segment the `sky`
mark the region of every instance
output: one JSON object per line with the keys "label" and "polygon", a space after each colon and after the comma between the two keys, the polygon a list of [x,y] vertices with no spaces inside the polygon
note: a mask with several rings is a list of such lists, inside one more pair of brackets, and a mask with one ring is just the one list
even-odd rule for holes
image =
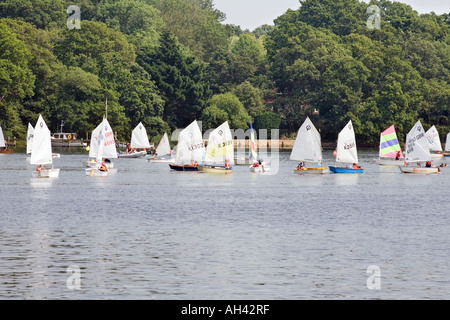
{"label": "sky", "polygon": [[[273,25],[273,20],[284,13],[289,9],[297,10],[300,6],[299,0],[214,0],[215,8],[226,14],[227,18],[223,23],[237,25],[244,29],[248,29],[252,31],[256,28],[264,24]],[[405,3],[409,5],[415,10],[420,13],[428,13],[433,11],[437,14],[450,13],[450,0],[402,0],[397,2]],[[369,0],[363,2],[369,2]]]}

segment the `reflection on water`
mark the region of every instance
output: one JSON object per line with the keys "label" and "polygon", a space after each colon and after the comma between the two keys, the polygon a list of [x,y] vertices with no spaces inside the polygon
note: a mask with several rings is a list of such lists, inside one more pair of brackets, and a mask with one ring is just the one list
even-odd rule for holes
{"label": "reflection on water", "polygon": [[[81,164],[86,154],[62,154],[54,165],[62,170],[58,179],[33,179],[24,154],[14,154],[0,160],[0,198],[1,202],[0,247],[0,297],[4,299],[290,299],[449,299],[448,250],[450,245],[449,218],[444,197],[431,196],[430,186],[437,186],[441,195],[450,193],[449,171],[445,167],[442,174],[425,176],[403,174],[397,169],[380,168],[374,161],[378,151],[361,151],[360,158],[365,173],[359,175],[349,174],[299,175],[292,172],[297,163],[288,161],[288,154],[281,153],[277,175],[263,175],[250,173],[248,166],[234,166],[232,174],[222,175],[194,172],[171,172],[167,164],[149,163],[142,159],[119,159],[115,161],[116,173],[104,178],[87,177]],[[366,285],[368,275],[365,270],[373,264],[381,269],[381,290],[369,290]],[[81,290],[70,290],[67,286],[68,266],[79,266],[81,278]],[[333,165],[333,160],[330,152],[325,154],[325,165]]]}

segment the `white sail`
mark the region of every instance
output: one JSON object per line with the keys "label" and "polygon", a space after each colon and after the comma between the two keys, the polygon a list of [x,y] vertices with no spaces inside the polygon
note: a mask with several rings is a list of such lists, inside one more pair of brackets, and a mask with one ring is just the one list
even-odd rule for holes
{"label": "white sail", "polygon": [[134,148],[150,148],[150,145],[146,130],[142,123],[139,123],[132,132],[131,141],[131,147]]}
{"label": "white sail", "polygon": [[33,140],[34,136],[34,130],[33,126],[29,123],[28,122],[27,139],[27,149],[26,153],[29,154],[31,153]]}
{"label": "white sail", "polygon": [[52,164],[52,156],[51,135],[50,131],[47,126],[41,115],[39,115],[39,118],[34,129],[33,147],[31,153],[30,164],[41,165],[48,164]]}
{"label": "white sail", "polygon": [[214,130],[209,134],[208,143],[206,153],[205,161],[215,163],[223,163],[227,160],[229,160],[231,165],[235,164],[234,163],[234,148],[233,137],[227,121],[221,125]]}
{"label": "white sail", "polygon": [[406,148],[405,161],[414,162],[423,161],[427,161],[431,160],[431,157],[428,144],[428,141],[425,135],[425,131],[419,119],[407,135],[406,142]]}
{"label": "white sail", "polygon": [[4,137],[3,132],[1,126],[0,127],[0,147],[4,147],[6,146]]}
{"label": "white sail", "polygon": [[157,147],[156,152],[158,156],[163,156],[169,154],[171,150],[168,138],[167,133],[165,133]]}
{"label": "white sail", "polygon": [[319,133],[314,125],[308,117],[307,118],[302,125],[298,131],[297,136],[289,160],[303,161],[308,162],[322,162],[322,155],[321,138]]}
{"label": "white sail", "polygon": [[438,131],[437,130],[434,125],[425,133],[428,143],[430,152],[431,151],[442,151],[442,147]]}
{"label": "white sail", "polygon": [[117,151],[115,143],[114,136],[112,129],[109,124],[109,123],[105,117],[101,124],[95,129],[93,131],[91,135],[91,141],[89,153],[89,157],[94,158],[98,158],[99,152],[98,147],[99,149],[99,144],[100,132],[103,136],[104,143],[102,147],[103,148],[102,153],[102,158],[111,158],[109,159],[117,158]]}
{"label": "white sail", "polygon": [[194,120],[190,125],[181,131],[179,135],[179,139],[176,156],[176,161],[185,162],[183,161],[196,162],[202,162],[203,156],[205,149],[202,137],[202,134],[196,120]]}
{"label": "white sail", "polygon": [[351,119],[347,124],[341,131],[338,136],[337,151],[336,158],[336,162],[345,163],[358,163],[358,159],[355,135]]}
{"label": "white sail", "polygon": [[91,136],[90,144],[89,149],[89,157],[92,158],[96,158],[98,153],[98,149],[99,143],[98,145],[99,136],[103,122],[102,122],[92,131]]}
{"label": "white sail", "polygon": [[445,151],[448,152],[450,152],[450,133],[448,133],[446,139]]}

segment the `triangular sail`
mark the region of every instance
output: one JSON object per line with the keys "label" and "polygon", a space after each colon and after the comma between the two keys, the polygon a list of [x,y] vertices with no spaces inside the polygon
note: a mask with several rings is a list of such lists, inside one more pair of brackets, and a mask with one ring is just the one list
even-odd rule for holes
{"label": "triangular sail", "polygon": [[131,143],[131,147],[134,148],[139,148],[143,149],[146,148],[150,148],[150,145],[146,129],[145,128],[142,123],[139,123],[132,132]]}
{"label": "triangular sail", "polygon": [[255,135],[251,122],[250,125],[250,160],[254,161],[253,162],[257,161],[258,156],[257,151],[257,147]]}
{"label": "triangular sail", "polygon": [[164,133],[164,134],[159,143],[156,150],[157,156],[163,156],[169,154],[171,150],[169,141],[167,133]]}
{"label": "triangular sail", "polygon": [[203,144],[202,134],[196,120],[194,120],[191,124],[180,132],[179,136],[179,140],[177,149],[176,160],[182,162],[187,161],[192,162],[192,161],[201,163],[205,149],[204,142]]}
{"label": "triangular sail", "polygon": [[438,131],[437,130],[434,125],[425,133],[428,143],[430,152],[431,151],[436,151],[443,152],[442,147]]}
{"label": "triangular sail", "polygon": [[50,131],[47,126],[41,115],[39,115],[39,118],[34,129],[33,147],[31,153],[30,164],[41,165],[48,164],[52,164],[52,155],[51,136]]}
{"label": "triangular sail", "polygon": [[432,159],[430,153],[427,139],[425,135],[425,131],[419,119],[407,135],[406,144],[406,148],[405,161],[415,162],[422,161],[428,161]]}
{"label": "triangular sail", "polygon": [[3,132],[1,126],[0,127],[0,147],[4,147],[6,146],[4,137]]}
{"label": "triangular sail", "polygon": [[89,157],[91,158],[95,158],[97,157],[99,144],[98,145],[99,136],[102,126],[103,122],[102,122],[92,131],[91,136],[90,144],[89,149]]}
{"label": "triangular sail", "polygon": [[94,129],[91,135],[91,140],[89,153],[89,157],[94,158],[98,158],[99,150],[98,152],[99,145],[100,133],[102,133],[102,137],[104,141],[102,153],[102,158],[117,158],[117,151],[115,143],[114,136],[112,129],[109,124],[109,123],[105,117],[101,124]]}
{"label": "triangular sail", "polygon": [[208,162],[219,163],[217,162],[223,163],[227,160],[229,160],[230,164],[234,164],[234,147],[232,134],[227,121],[221,125],[211,132],[208,139],[208,145],[207,145],[205,161]]}
{"label": "triangular sail", "polygon": [[319,133],[314,125],[308,116],[298,131],[294,146],[289,159],[292,160],[310,162],[322,162],[322,155],[321,138]]}
{"label": "triangular sail", "polygon": [[337,151],[336,158],[336,162],[345,163],[358,163],[358,159],[355,135],[351,119],[347,124],[341,131],[338,136]]}
{"label": "triangular sail", "polygon": [[380,139],[379,157],[395,158],[400,151],[400,158],[404,158],[404,156],[400,146],[394,124],[380,134]]}
{"label": "triangular sail", "polygon": [[32,150],[32,147],[34,135],[34,130],[33,126],[29,123],[28,122],[27,139],[27,154],[30,154]]}

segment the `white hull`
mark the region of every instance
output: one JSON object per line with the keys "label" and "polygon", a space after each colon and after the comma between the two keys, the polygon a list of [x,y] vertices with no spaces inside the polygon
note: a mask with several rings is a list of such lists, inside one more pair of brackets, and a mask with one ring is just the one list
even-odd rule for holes
{"label": "white hull", "polygon": [[100,171],[99,169],[95,168],[87,168],[89,169],[85,169],[85,172],[86,176],[91,176],[100,177],[98,176],[103,177],[108,176],[109,171]]}
{"label": "white hull", "polygon": [[435,159],[443,158],[443,154],[436,154],[432,153],[430,154],[432,158],[437,158]]}
{"label": "white hull", "polygon": [[[32,172],[32,177],[37,178],[58,178],[59,176],[60,169],[56,169],[52,168],[54,169],[45,169],[41,171],[42,172],[36,171]],[[40,176],[39,174],[40,172]]]}
{"label": "white hull", "polygon": [[145,156],[146,154],[147,156],[147,151],[141,151],[139,152],[135,152],[127,154],[125,153],[118,153],[118,158],[140,158]]}
{"label": "white hull", "polygon": [[386,159],[375,159],[375,161],[378,165],[385,166],[405,166],[404,160]]}
{"label": "white hull", "polygon": [[[98,163],[95,161],[83,161],[83,166],[90,168],[96,168],[100,166],[100,163]],[[112,163],[106,163],[106,167],[109,169],[112,169],[114,167],[114,163],[110,162]]]}
{"label": "white hull", "polygon": [[148,161],[154,163],[175,163],[175,159],[167,159],[161,158],[163,159],[157,159],[149,158]]}
{"label": "white hull", "polygon": [[434,174],[439,173],[441,172],[439,168],[435,167],[409,167],[403,166],[405,167],[400,167],[400,168],[403,173],[422,174]]}

